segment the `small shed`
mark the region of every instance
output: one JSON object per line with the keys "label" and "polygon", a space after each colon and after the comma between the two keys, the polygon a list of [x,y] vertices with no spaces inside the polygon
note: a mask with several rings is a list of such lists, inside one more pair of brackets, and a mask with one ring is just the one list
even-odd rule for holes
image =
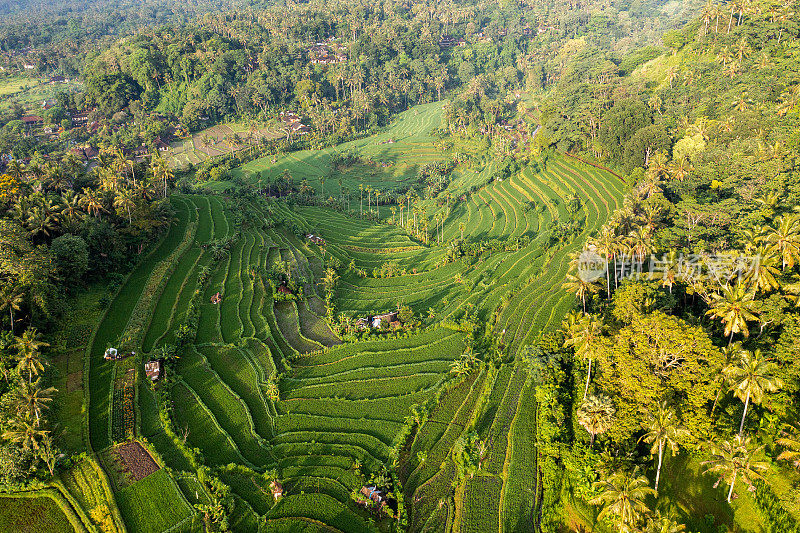
{"label": "small shed", "polygon": [[280,285],[277,290],[279,293],[289,295],[293,294],[291,290],[285,285]]}
{"label": "small shed", "polygon": [[284,490],[282,484],[277,480],[273,480],[270,484],[270,489],[275,500],[277,500],[283,496],[283,492]]}
{"label": "small shed", "polygon": [[326,241],[321,237],[312,234],[308,234],[307,237],[308,240],[317,245],[325,245]]}
{"label": "small shed", "polygon": [[105,351],[104,358],[104,359],[109,360],[116,360],[118,357],[118,351],[116,348],[110,347]]}
{"label": "small shed", "polygon": [[374,502],[379,504],[383,502],[383,496],[380,490],[379,490],[374,486],[364,486],[360,491],[361,494],[365,496],[370,500]]}
{"label": "small shed", "polygon": [[154,382],[158,380],[161,376],[162,372],[162,365],[161,360],[152,360],[145,363],[145,371],[146,375],[150,380]]}

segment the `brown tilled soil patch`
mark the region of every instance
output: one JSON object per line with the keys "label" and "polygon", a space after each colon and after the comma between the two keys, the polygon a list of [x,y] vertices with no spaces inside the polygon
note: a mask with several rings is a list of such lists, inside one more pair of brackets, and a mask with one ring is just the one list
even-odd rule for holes
{"label": "brown tilled soil patch", "polygon": [[133,477],[137,481],[138,481],[159,470],[159,466],[138,441],[133,441],[120,446],[116,451],[119,456],[126,469]]}

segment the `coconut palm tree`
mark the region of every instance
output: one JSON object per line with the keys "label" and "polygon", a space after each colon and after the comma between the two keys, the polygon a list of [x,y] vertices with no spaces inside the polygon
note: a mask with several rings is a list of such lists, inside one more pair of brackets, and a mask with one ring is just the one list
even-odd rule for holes
{"label": "coconut palm tree", "polygon": [[577,299],[581,301],[584,314],[586,311],[586,296],[597,292],[598,288],[594,281],[590,281],[585,279],[579,275],[568,274],[566,280],[562,285],[566,289],[575,294]]}
{"label": "coconut palm tree", "polygon": [[587,431],[591,436],[590,444],[593,445],[596,436],[605,432],[612,426],[614,417],[616,411],[609,397],[602,394],[591,394],[583,402],[577,412],[577,420]]}
{"label": "coconut palm tree", "polygon": [[8,310],[10,321],[10,330],[13,335],[14,327],[14,311],[20,311],[24,298],[23,293],[16,288],[9,284],[4,287],[2,292],[0,292],[0,310]]}
{"label": "coconut palm tree", "polygon": [[772,248],[762,245],[754,250],[756,259],[753,267],[744,273],[745,280],[752,290],[768,293],[779,288],[780,284],[777,279],[780,275],[780,270],[778,266],[779,259]]}
{"label": "coconut palm tree", "polygon": [[654,489],[658,491],[664,448],[669,447],[674,455],[678,451],[679,441],[687,437],[689,433],[687,429],[681,425],[674,409],[668,407],[666,401],[662,401],[655,410],[649,410],[645,424],[646,433],[639,439],[651,445],[650,453],[658,456],[658,463]]}
{"label": "coconut palm tree", "polygon": [[596,354],[599,347],[599,343],[603,333],[604,325],[601,319],[595,315],[579,315],[576,313],[571,313],[567,318],[565,322],[566,327],[564,328],[566,336],[564,344],[565,348],[571,347],[575,349],[575,354],[581,358],[588,361],[588,368],[583,398],[585,401],[587,394],[591,376],[592,361]]}
{"label": "coconut palm tree", "polygon": [[762,477],[760,473],[768,469],[767,463],[760,461],[755,461],[754,457],[762,450],[764,446],[753,448],[750,443],[750,437],[744,438],[738,435],[731,440],[726,440],[719,444],[713,444],[711,458],[701,464],[708,465],[706,472],[720,474],[723,480],[730,485],[727,497],[728,504],[730,503],[736,481],[741,480],[751,485],[753,480],[758,479]]}
{"label": "coconut palm tree", "polygon": [[41,336],[35,328],[29,328],[23,333],[22,337],[14,337],[15,341],[13,346],[17,351],[19,361],[17,368],[20,373],[27,372],[29,377],[29,384],[32,380],[32,375],[37,374],[45,368],[41,358],[41,349],[50,345],[40,340]]}
{"label": "coconut palm tree", "polygon": [[52,395],[57,392],[55,388],[51,387],[44,389],[41,386],[41,379],[37,379],[37,381],[32,383],[27,383],[21,380],[12,393],[12,401],[17,413],[22,413],[28,418],[35,419],[36,427],[40,427],[42,412],[48,408],[48,404],[53,400]]}
{"label": "coconut palm tree", "polygon": [[604,225],[601,229],[599,235],[594,239],[593,243],[595,244],[597,253],[603,257],[605,261],[605,268],[607,287],[607,298],[611,299],[610,282],[610,278],[609,259],[614,259],[616,252],[616,236],[614,231],[609,225]]}
{"label": "coconut palm tree", "polygon": [[34,205],[31,209],[25,224],[30,236],[34,238],[40,236],[49,237],[53,231],[57,228],[57,217],[54,213],[50,212],[44,207],[40,205]]}
{"label": "coconut palm tree", "polygon": [[748,289],[741,281],[732,286],[728,285],[723,286],[720,293],[711,293],[710,309],[705,314],[721,319],[724,325],[724,334],[729,337],[729,344],[731,343],[734,333],[742,333],[744,337],[749,337],[748,321],[753,321],[757,319],[756,312],[756,304],[753,291]]}
{"label": "coconut palm tree", "polygon": [[121,209],[126,210],[130,225],[132,222],[132,216],[131,209],[136,207],[133,191],[129,189],[125,189],[117,194],[114,200],[114,205],[117,209]]}
{"label": "coconut palm tree", "polygon": [[777,459],[791,461],[795,468],[800,468],[800,425],[795,424],[793,425],[786,424],[781,432],[781,437],[776,440],[777,444],[785,448],[778,456]]}
{"label": "coconut palm tree", "polygon": [[743,432],[743,427],[748,408],[751,401],[756,404],[760,404],[765,392],[774,392],[784,385],[782,381],[776,374],[777,365],[763,356],[760,349],[754,351],[742,350],[740,359],[725,369],[725,376],[730,384],[730,388],[739,399],[744,402],[744,409],[739,430],[739,437]]}
{"label": "coconut palm tree", "polygon": [[677,522],[671,518],[664,516],[657,510],[653,516],[648,517],[643,533],[685,533],[686,529],[686,526]]}
{"label": "coconut palm tree", "polygon": [[734,365],[740,359],[742,350],[741,344],[740,342],[736,342],[724,347],[723,347],[721,351],[724,357],[724,362],[718,373],[715,377],[715,381],[719,383],[719,387],[712,407],[710,415],[713,415],[720,397],[725,390],[728,383],[726,376],[727,369],[732,365]]}
{"label": "coconut palm tree", "polygon": [[151,161],[151,171],[154,179],[159,182],[163,183],[163,197],[166,199],[168,183],[174,179],[174,174],[164,159],[159,154]]}
{"label": "coconut palm tree", "polygon": [[42,439],[50,432],[37,427],[32,419],[15,418],[11,422],[9,429],[3,432],[2,437],[7,440],[21,445],[24,451],[38,451],[41,445]]}
{"label": "coconut palm tree", "polygon": [[786,214],[778,217],[768,233],[766,239],[767,241],[781,257],[782,261],[782,269],[785,271],[787,267],[792,268],[796,262],[800,262],[800,217],[793,214]]}
{"label": "coconut palm tree", "polygon": [[100,217],[102,212],[105,211],[104,205],[101,196],[91,189],[84,188],[82,192],[82,204],[87,211],[87,212],[96,217]]}
{"label": "coconut palm tree", "polygon": [[644,500],[650,495],[654,495],[655,491],[649,487],[649,483],[646,477],[639,474],[637,468],[631,473],[623,471],[614,473],[605,480],[598,481],[594,485],[594,490],[601,493],[588,502],[593,505],[602,505],[603,509],[597,517],[601,519],[609,514],[614,516],[620,531],[634,531],[641,516],[650,512]]}

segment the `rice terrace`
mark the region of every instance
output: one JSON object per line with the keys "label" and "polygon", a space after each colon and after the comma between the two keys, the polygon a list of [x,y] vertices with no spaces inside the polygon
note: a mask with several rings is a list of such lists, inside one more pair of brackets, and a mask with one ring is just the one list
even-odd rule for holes
{"label": "rice terrace", "polygon": [[[213,497],[197,489],[203,469],[212,468],[229,487],[235,502],[231,528],[251,532],[265,522],[268,530],[369,531],[405,512],[410,530],[424,531],[456,522],[463,531],[498,531],[513,527],[509,520],[533,520],[536,503],[536,451],[531,428],[536,406],[526,368],[515,362],[519,351],[559,323],[576,298],[561,288],[571,255],[620,202],[626,185],[609,173],[555,154],[505,179],[493,179],[494,165],[457,164],[447,189],[435,199],[374,204],[375,196],[412,176],[424,163],[447,160],[454,152],[431,136],[441,123],[441,102],[411,108],[383,133],[331,149],[299,151],[283,157],[254,160],[235,171],[259,192],[245,196],[226,186],[226,194],[174,194],[170,201],[176,217],[162,241],[125,279],[88,346],[89,439],[95,452],[133,472],[124,476],[123,502],[147,497],[159,512],[143,513],[124,503],[119,508],[128,527],[143,531],[192,529],[202,518],[187,505]],[[141,351],[145,359],[175,357],[169,383],[124,385],[130,360],[106,361],[101,356],[110,344]],[[141,441],[169,472],[137,494],[137,466],[113,444],[132,436]],[[349,194],[350,209],[286,202],[278,191],[285,172],[334,200]],[[468,439],[483,441],[482,469],[459,485],[454,499],[449,496],[459,467],[454,450]],[[136,401],[134,422],[116,421],[128,387]],[[577,220],[580,228],[566,240],[553,238],[553,227]],[[364,160],[349,165],[330,163],[337,153],[357,151]],[[454,256],[458,243],[486,243],[485,251]],[[478,350],[493,350],[497,359],[492,366],[475,365]],[[358,186],[369,186],[369,206],[356,207]],[[420,238],[423,221],[439,226],[430,238]],[[365,486],[376,490],[375,501],[360,493]],[[484,322],[494,335],[475,331]]]}
{"label": "rice terrace", "polygon": [[800,533],[800,0],[365,0],[124,0],[16,0],[4,3],[0,20],[0,533]]}

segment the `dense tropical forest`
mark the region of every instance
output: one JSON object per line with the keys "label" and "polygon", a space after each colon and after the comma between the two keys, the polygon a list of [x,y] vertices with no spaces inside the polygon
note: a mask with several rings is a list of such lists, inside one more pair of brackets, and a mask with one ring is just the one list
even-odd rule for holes
{"label": "dense tropical forest", "polygon": [[120,2],[20,1],[5,3],[0,28],[0,371],[0,531],[124,532],[207,531],[455,531],[800,532],[800,25],[798,1],[748,0],[681,2],[657,0],[405,1]]}

